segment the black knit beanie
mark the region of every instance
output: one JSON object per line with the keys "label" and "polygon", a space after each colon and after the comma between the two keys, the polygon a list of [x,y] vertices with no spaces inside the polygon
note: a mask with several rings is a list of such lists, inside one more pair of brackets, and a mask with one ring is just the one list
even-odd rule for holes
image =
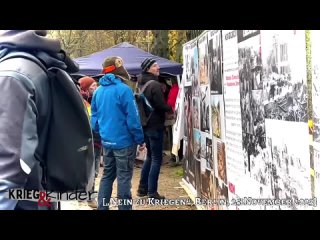
{"label": "black knit beanie", "polygon": [[143,72],[147,72],[149,69],[156,61],[154,58],[146,58],[141,64],[141,68]]}

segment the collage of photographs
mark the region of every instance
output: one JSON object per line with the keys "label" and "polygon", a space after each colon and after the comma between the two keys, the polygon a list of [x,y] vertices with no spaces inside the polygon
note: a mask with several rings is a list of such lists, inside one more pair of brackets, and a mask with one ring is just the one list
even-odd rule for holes
{"label": "collage of photographs", "polygon": [[[194,171],[197,192],[199,187],[201,196],[208,198],[228,198],[228,194],[244,194],[245,180],[236,183],[234,179],[249,179],[255,189],[251,196],[294,199],[311,196],[311,192],[300,187],[312,184],[307,170],[309,166],[302,156],[309,155],[309,148],[301,145],[303,141],[309,135],[306,130],[307,112],[306,57],[304,46],[305,42],[305,32],[301,30],[291,31],[238,30],[230,31],[225,34],[220,30],[210,30],[199,36],[196,51],[194,40],[184,46],[184,53],[189,61],[198,61],[198,65],[194,63],[186,66],[198,66],[198,75],[191,77],[196,70],[187,69],[190,85],[186,87],[185,110],[191,108],[192,121],[185,122],[185,142],[191,141],[191,135],[193,143],[192,148],[193,155],[189,154],[190,150],[186,149],[188,157],[195,163]],[[238,149],[237,144],[226,145],[226,124],[233,124],[228,131],[237,131],[241,125],[241,132],[228,136],[228,141],[236,141],[236,135],[242,136],[241,142],[242,150]],[[293,139],[298,139],[299,149],[305,149],[300,153],[295,152],[289,130],[288,122],[292,122],[292,129],[300,133]],[[228,105],[230,120],[225,118],[225,98],[234,105],[235,100],[239,102],[240,117],[236,117],[236,109],[232,105]],[[320,142],[320,122],[318,116],[314,112],[314,141]],[[242,172],[229,171],[227,166],[236,166],[236,154],[243,154],[239,159],[243,159]],[[315,99],[319,95],[320,84],[313,84],[313,93]],[[318,80],[319,65],[313,64],[313,78]],[[224,69],[222,64],[224,59],[223,48],[224,44],[228,45],[225,63],[228,68]],[[238,97],[234,90],[237,84],[228,84],[224,81],[236,80],[238,75]],[[288,131],[287,138],[279,138],[275,136],[279,131],[283,132]],[[205,160],[205,169],[200,165],[201,160]],[[292,206],[292,209],[300,209],[300,206]],[[233,186],[232,192],[228,186]],[[315,62],[319,64],[320,59]]]}

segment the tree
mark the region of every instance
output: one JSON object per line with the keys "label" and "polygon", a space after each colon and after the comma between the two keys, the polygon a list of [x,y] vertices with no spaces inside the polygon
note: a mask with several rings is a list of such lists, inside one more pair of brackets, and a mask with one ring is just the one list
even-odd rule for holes
{"label": "tree", "polygon": [[61,40],[62,47],[71,57],[75,58],[87,55],[113,46],[120,43],[124,42],[128,42],[141,48],[148,51],[148,46],[152,39],[152,34],[149,34],[150,31],[146,30],[50,30],[49,33],[49,37],[53,38],[57,38]]}
{"label": "tree", "polygon": [[182,52],[183,44],[187,41],[186,34],[186,30],[170,30],[169,33],[169,59],[174,61],[182,63],[183,59],[182,56]]}
{"label": "tree", "polygon": [[195,38],[201,34],[204,30],[187,30],[187,40],[189,41]]}
{"label": "tree", "polygon": [[168,43],[169,35],[168,37],[169,30],[152,30],[153,37],[153,42],[152,51],[151,49],[152,54],[165,58],[169,58]]}

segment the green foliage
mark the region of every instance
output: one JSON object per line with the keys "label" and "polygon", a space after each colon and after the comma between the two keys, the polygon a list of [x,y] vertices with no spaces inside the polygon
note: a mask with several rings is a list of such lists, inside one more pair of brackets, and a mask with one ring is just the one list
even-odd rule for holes
{"label": "green foliage", "polygon": [[182,166],[179,166],[178,170],[176,171],[176,175],[180,177],[183,177],[184,173]]}

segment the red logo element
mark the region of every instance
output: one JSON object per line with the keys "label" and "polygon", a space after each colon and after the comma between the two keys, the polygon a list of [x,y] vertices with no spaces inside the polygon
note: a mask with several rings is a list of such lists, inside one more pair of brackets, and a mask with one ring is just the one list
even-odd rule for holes
{"label": "red logo element", "polygon": [[41,206],[45,206],[50,207],[51,205],[50,200],[51,202],[51,198],[48,198],[46,201],[46,193],[44,192],[40,192],[39,196],[38,205]]}
{"label": "red logo element", "polygon": [[229,182],[229,191],[234,194],[235,194],[235,185],[233,185],[233,184]]}

